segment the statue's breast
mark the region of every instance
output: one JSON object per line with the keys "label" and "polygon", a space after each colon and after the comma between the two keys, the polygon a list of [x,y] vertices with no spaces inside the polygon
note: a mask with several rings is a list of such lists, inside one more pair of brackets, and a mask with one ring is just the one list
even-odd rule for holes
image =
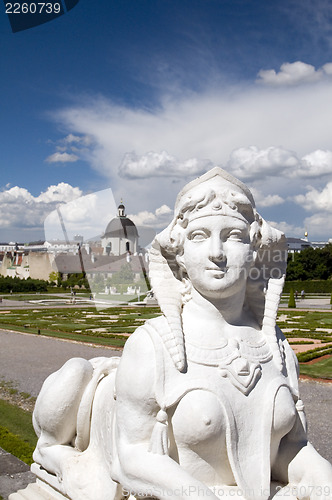
{"label": "statue's breast", "polygon": [[[188,373],[179,377],[187,380],[187,384],[183,384],[181,397],[177,397],[175,404],[168,409],[171,447],[171,454],[187,471],[208,484],[239,484],[241,473],[247,483],[250,483],[251,471],[251,456],[255,456],[259,463],[266,463],[269,470],[269,463],[273,463],[282,437],[290,431],[295,423],[296,413],[293,398],[284,378],[277,371],[272,361],[263,364],[262,375],[250,392],[246,394],[237,387],[229,378],[222,377],[219,368],[199,365],[195,363],[190,365]],[[237,479],[237,469],[241,470]],[[264,476],[268,477],[268,470]]]}
{"label": "statue's breast", "polygon": [[186,470],[200,480],[210,485],[221,484],[235,484],[233,473],[229,462],[226,441],[226,432],[227,422],[225,413],[216,395],[208,391],[199,389],[188,392],[178,403],[171,418],[172,438],[176,459]]}
{"label": "statue's breast", "polygon": [[296,417],[296,411],[294,402],[291,394],[289,388],[282,386],[279,390],[276,395],[275,400],[273,417],[272,432],[272,437],[280,439],[287,434],[291,430],[295,423]]}
{"label": "statue's breast", "polygon": [[188,393],[181,399],[176,408],[173,415],[172,422],[174,435],[177,443],[181,443],[182,445],[195,446],[208,441],[218,439],[220,445],[220,440],[224,439],[226,422],[226,418],[223,410],[217,398],[213,393],[203,390],[195,390]]}

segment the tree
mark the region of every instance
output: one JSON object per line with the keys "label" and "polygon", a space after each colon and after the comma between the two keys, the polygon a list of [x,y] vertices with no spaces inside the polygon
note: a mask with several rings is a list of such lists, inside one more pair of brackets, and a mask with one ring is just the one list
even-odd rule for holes
{"label": "tree", "polygon": [[296,303],[294,293],[293,287],[292,289],[291,287],[290,292],[288,304],[288,307],[291,308],[296,308]]}
{"label": "tree", "polygon": [[61,273],[54,271],[52,271],[49,276],[49,281],[52,283],[56,283],[57,286],[61,286]]}
{"label": "tree", "polygon": [[307,248],[298,253],[290,254],[288,258],[287,273],[286,279],[289,281],[304,280],[324,280],[332,278],[332,244],[328,244],[324,248],[320,249]]}
{"label": "tree", "polygon": [[121,270],[113,274],[112,279],[112,284],[133,284],[134,280],[134,274],[132,270],[131,265],[128,263],[122,265]]}
{"label": "tree", "polygon": [[309,277],[308,276],[304,268],[302,263],[297,259],[292,260],[292,256],[290,256],[288,261],[286,278],[288,281],[305,280]]}
{"label": "tree", "polygon": [[99,293],[104,292],[105,288],[105,282],[104,278],[101,274],[97,273],[91,280],[90,278],[90,283],[91,291],[95,293]]}

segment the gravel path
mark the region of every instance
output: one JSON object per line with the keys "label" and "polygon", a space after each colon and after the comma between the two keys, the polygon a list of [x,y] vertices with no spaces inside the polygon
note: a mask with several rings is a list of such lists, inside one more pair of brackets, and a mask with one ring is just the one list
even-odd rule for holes
{"label": "gravel path", "polygon": [[33,396],[37,397],[43,382],[47,376],[58,369],[69,359],[73,357],[81,357],[87,359],[100,356],[117,356],[121,355],[121,351],[115,350],[105,347],[99,347],[52,338],[29,334],[24,334],[0,330],[0,378],[8,382],[13,382],[16,388],[21,392],[26,392]]}
{"label": "gravel path", "polygon": [[310,441],[321,455],[332,463],[332,443],[331,426],[332,396],[332,383],[320,382],[305,380],[300,380],[300,391],[301,397],[305,405],[305,409],[308,423],[308,436]]}
{"label": "gravel path", "polygon": [[[122,352],[102,347],[95,347],[36,335],[2,331],[0,329],[0,380],[11,381],[15,384],[19,391],[26,392],[33,396],[37,396],[43,382],[48,375],[62,366],[64,362],[73,357],[82,357],[86,359],[99,356],[119,356]],[[332,384],[306,380],[300,382],[300,392],[305,405],[308,422],[308,430],[309,438],[319,452],[332,463],[331,411],[332,407]]]}

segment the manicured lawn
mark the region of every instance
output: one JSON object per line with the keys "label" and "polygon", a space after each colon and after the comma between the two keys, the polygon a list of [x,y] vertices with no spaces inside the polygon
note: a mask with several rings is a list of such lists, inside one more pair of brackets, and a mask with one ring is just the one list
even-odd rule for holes
{"label": "manicured lawn", "polygon": [[[291,340],[294,338],[307,339],[315,339],[328,345],[314,344],[314,348],[308,351],[296,354],[300,363],[312,360],[328,354],[332,354],[332,324],[332,311],[323,312],[313,311],[298,311],[280,310],[277,323],[291,344],[304,344],[307,340],[302,340],[294,342]],[[313,374],[315,370],[312,365],[308,365],[308,368],[301,364],[301,373],[305,374],[304,369],[308,370]],[[324,378],[325,365],[321,366],[320,375],[314,375]],[[329,371],[326,371],[326,377],[329,377]]]}
{"label": "manicured lawn", "polygon": [[307,375],[313,377],[321,378],[332,379],[332,356],[325,359],[319,360],[312,364],[306,364],[300,363],[300,374]]}
{"label": "manicured lawn", "polygon": [[31,413],[23,410],[5,401],[0,400],[0,447],[16,456],[29,465],[32,463],[32,454],[36,445],[37,439],[32,424],[32,417]]}
{"label": "manicured lawn", "polygon": [[[150,318],[160,315],[160,310],[156,307],[134,307],[120,306],[100,311],[93,307],[82,309],[52,309],[12,310],[8,313],[0,315],[0,328],[35,333],[40,330],[42,335],[52,336],[88,342],[103,345],[123,346],[128,335]],[[37,439],[34,432],[31,419],[31,413],[23,410],[5,401],[0,400],[0,446],[30,465],[32,461],[32,453],[35,447]],[[316,330],[320,328],[332,328],[332,312],[311,312],[280,310],[278,323],[281,329],[292,328],[291,332],[285,334],[291,341],[293,337],[309,338],[317,338],[325,342],[332,342],[332,333]],[[301,374],[322,378],[332,378],[332,356],[312,364],[300,364]],[[326,354],[329,350],[317,347],[316,351],[318,356]]]}
{"label": "manicured lawn", "polygon": [[[148,319],[161,315],[159,307],[116,306],[108,309],[98,310],[94,307],[71,309],[66,308],[52,309],[12,310],[4,314],[0,314],[0,328],[37,334],[39,330],[42,335],[117,347],[123,347],[128,336],[139,326],[143,324]],[[300,362],[322,356],[330,353],[329,349],[332,348],[332,332],[318,330],[322,329],[332,329],[332,312],[298,311],[280,310],[277,322],[291,343],[293,338],[310,339],[317,339],[329,344],[325,347],[315,344],[315,348],[307,355],[303,353],[298,355]],[[324,376],[325,365],[323,364],[319,376]],[[309,370],[314,370],[313,365],[310,365]],[[289,333],[284,330],[292,328]],[[326,375],[330,376],[329,370]]]}
{"label": "manicured lawn", "polygon": [[323,341],[327,342],[332,341],[332,332],[327,332],[317,331],[318,328],[323,329],[332,329],[332,311],[321,312],[313,311],[299,311],[279,310],[279,313],[277,323],[281,330],[292,328],[292,331],[284,334],[289,338],[295,337],[308,338],[318,338]]}
{"label": "manicured lawn", "polygon": [[160,315],[160,311],[158,307],[134,307],[121,306],[97,311],[95,307],[71,309],[65,308],[54,309],[11,310],[5,314],[0,314],[0,328],[26,332],[35,334],[39,332],[43,335],[110,346],[123,347],[127,338],[136,328],[144,323],[148,319]]}

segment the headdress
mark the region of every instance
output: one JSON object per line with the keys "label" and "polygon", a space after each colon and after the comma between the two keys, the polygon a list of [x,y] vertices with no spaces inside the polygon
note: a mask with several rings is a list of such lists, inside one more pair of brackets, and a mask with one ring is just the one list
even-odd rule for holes
{"label": "headdress", "polygon": [[[163,337],[164,343],[170,354],[176,367],[181,371],[185,369],[186,363],[181,314],[183,303],[182,297],[183,287],[180,270],[175,257],[177,249],[178,236],[190,220],[204,216],[227,215],[246,221],[250,226],[251,241],[257,251],[256,268],[258,273],[247,281],[247,287],[246,302],[252,310],[256,317],[259,324],[264,326],[269,337],[269,341],[278,363],[280,358],[279,349],[275,340],[275,327],[276,313],[283,285],[286,264],[285,257],[281,255],[286,249],[284,235],[264,221],[256,211],[253,197],[249,189],[240,181],[219,167],[215,167],[200,177],[187,184],[181,191],[176,200],[173,220],[167,228],[155,237],[150,252],[149,272],[152,287],[161,309],[165,316],[169,325],[169,334]],[[270,297],[265,295],[269,283]],[[270,326],[273,326],[274,335],[272,340]],[[268,304],[268,310],[264,307]]]}

